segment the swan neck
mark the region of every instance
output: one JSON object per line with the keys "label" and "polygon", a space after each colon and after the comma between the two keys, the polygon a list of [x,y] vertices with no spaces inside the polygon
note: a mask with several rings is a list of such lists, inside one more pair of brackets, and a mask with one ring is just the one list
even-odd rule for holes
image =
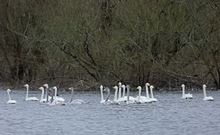
{"label": "swan neck", "polygon": [[207,88],[203,87],[204,98],[207,97],[206,94],[206,89]]}
{"label": "swan neck", "polygon": [[57,95],[57,88],[55,86],[55,90],[54,88],[55,91],[54,96],[56,99]]}
{"label": "swan neck", "polygon": [[123,87],[123,95],[121,96],[125,97],[125,87]]}
{"label": "swan neck", "polygon": [[52,90],[52,94],[50,102],[52,102],[50,103],[54,102],[54,95],[53,97],[54,93],[53,88]]}
{"label": "swan neck", "polygon": [[131,89],[127,88],[127,105],[129,102],[130,90]]}
{"label": "swan neck", "polygon": [[101,101],[105,100],[104,99],[103,94],[103,88],[100,88],[101,96]]}
{"label": "swan neck", "polygon": [[119,92],[118,99],[121,98],[121,87],[119,87]]}
{"label": "swan neck", "polygon": [[118,89],[116,87],[115,92],[114,101],[118,100],[117,99]]}
{"label": "swan neck", "polygon": [[107,102],[109,98],[110,94],[110,92],[109,90],[105,101],[106,102]]}
{"label": "swan neck", "polygon": [[26,89],[27,90],[26,93],[26,100],[28,97],[29,86],[27,86]]}
{"label": "swan neck", "polygon": [[44,96],[44,89],[42,89],[41,100],[43,100]]}
{"label": "swan neck", "polygon": [[138,101],[140,101],[141,93],[142,89],[140,88],[139,90]]}
{"label": "swan neck", "polygon": [[11,97],[9,92],[7,92],[9,100],[11,100]]}
{"label": "swan neck", "polygon": [[183,85],[182,90],[182,97],[186,96],[185,95],[185,87]]}
{"label": "swan neck", "polygon": [[46,102],[48,102],[48,88],[46,88],[45,99],[46,97]]}
{"label": "swan neck", "polygon": [[149,92],[147,84],[146,87],[146,96],[149,100]]}
{"label": "swan neck", "polygon": [[72,89],[70,101],[68,102],[72,102],[73,100],[74,90]]}
{"label": "swan neck", "polygon": [[153,93],[153,88],[150,88],[151,96],[151,98],[154,98]]}

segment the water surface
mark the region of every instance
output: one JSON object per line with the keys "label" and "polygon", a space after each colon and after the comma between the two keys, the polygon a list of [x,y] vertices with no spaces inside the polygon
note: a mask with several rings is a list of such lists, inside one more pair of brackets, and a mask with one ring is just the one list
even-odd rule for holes
{"label": "water surface", "polygon": [[[10,105],[6,103],[8,99],[6,91],[0,91],[0,135],[22,135],[26,134],[31,135],[75,135],[73,134],[82,135],[87,134],[118,135],[116,134],[125,135],[132,135],[136,134],[141,135],[145,135],[149,134],[156,135],[179,135],[177,134],[186,135],[192,134],[195,135],[203,135],[207,134],[218,135],[220,134],[220,91],[207,91],[207,94],[213,97],[216,100],[212,102],[202,101],[203,97],[202,92],[193,92],[194,99],[190,100],[185,100],[181,99],[181,92],[155,92],[155,96],[159,101],[155,103],[141,104],[136,104],[104,105],[99,103],[100,99],[100,95],[99,92],[74,92],[76,93],[75,97],[90,101],[90,104],[78,105],[70,105],[62,106],[58,105],[52,106],[32,101],[24,101],[25,95],[25,91],[13,90],[12,94],[12,98],[18,102],[14,105]],[[31,91],[30,96],[35,96],[40,98],[41,91]],[[62,93],[61,96],[68,100],[70,96],[70,93]],[[135,96],[137,92],[130,92]],[[110,96],[113,100],[113,95]]]}

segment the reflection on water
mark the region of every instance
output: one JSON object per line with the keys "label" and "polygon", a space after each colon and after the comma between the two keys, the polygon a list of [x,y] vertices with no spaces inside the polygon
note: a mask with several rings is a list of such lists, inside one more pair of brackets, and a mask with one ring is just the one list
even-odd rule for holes
{"label": "reflection on water", "polygon": [[[107,105],[99,104],[100,98],[99,93],[89,92],[76,92],[75,97],[90,101],[90,103],[81,105],[52,106],[38,102],[24,101],[25,95],[25,91],[13,91],[12,98],[16,100],[18,104],[12,105],[5,104],[8,100],[6,91],[0,91],[0,135],[11,135],[15,134],[19,135],[23,134],[34,135],[49,135],[47,134],[59,135],[78,134],[76,135],[91,134],[104,134],[108,135],[117,134],[121,134],[131,135],[135,134],[144,135],[148,134],[161,135],[191,134],[195,135],[210,134],[216,135],[220,134],[220,121],[219,117],[220,95],[219,91],[207,92],[216,100],[212,102],[202,101],[203,97],[202,92],[198,93],[193,93],[194,99],[190,100],[185,100],[181,99],[181,92],[169,92],[157,93],[155,90],[155,96],[159,101],[155,103],[141,104],[135,104]],[[67,93],[62,95],[67,102],[71,94]],[[36,91],[32,96],[40,97],[40,92]],[[133,93],[131,94],[135,95],[138,93]],[[110,98],[114,98],[112,94]]]}

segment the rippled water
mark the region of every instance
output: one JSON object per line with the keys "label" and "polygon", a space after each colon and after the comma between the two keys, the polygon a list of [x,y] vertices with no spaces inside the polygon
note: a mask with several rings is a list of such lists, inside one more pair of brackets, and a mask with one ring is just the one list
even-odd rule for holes
{"label": "rippled water", "polygon": [[[49,105],[31,101],[24,101],[25,93],[24,91],[12,91],[12,98],[17,101],[17,105],[12,105],[6,104],[8,99],[6,91],[0,91],[0,135],[22,135],[26,134],[31,135],[64,135],[75,134],[79,135],[88,134],[111,135],[116,134],[125,135],[145,135],[149,134],[158,135],[201,135],[205,134],[220,135],[220,91],[208,91],[208,95],[212,96],[216,100],[212,102],[202,101],[203,97],[202,92],[198,93],[193,93],[194,99],[190,100],[185,100],[181,99],[181,92],[155,92],[155,96],[159,101],[155,103],[141,104],[136,104],[106,105],[100,104],[100,94],[97,92],[76,92],[75,97],[88,100],[91,103],[82,105],[51,106]],[[31,96],[35,96],[40,98],[40,91],[31,91]],[[61,94],[65,99],[69,99],[70,93]],[[137,95],[137,93],[132,93],[133,95]],[[112,94],[110,98],[114,98]]]}

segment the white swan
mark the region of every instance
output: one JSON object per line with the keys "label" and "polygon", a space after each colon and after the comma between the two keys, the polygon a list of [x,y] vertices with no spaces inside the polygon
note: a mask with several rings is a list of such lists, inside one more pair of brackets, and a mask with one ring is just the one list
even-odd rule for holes
{"label": "white swan", "polygon": [[126,102],[127,104],[131,104],[135,103],[135,100],[130,100],[130,85],[126,85],[127,91],[127,98]]}
{"label": "white swan", "polygon": [[[156,100],[154,99],[152,100],[149,96],[149,88],[147,88],[151,85],[148,83],[145,84],[146,94],[146,98],[147,102],[153,102],[153,100]],[[149,100],[150,100],[151,101],[149,101]]]}
{"label": "white swan", "polygon": [[52,101],[51,100],[51,98],[53,97],[49,96],[49,90],[48,92],[49,88],[49,85],[47,84],[42,85],[45,87],[46,93],[45,91],[45,96],[46,102]]}
{"label": "white swan", "polygon": [[206,85],[204,83],[203,88],[204,99],[202,100],[209,101],[214,101],[214,98],[210,96],[206,96]]}
{"label": "white swan", "polygon": [[[124,94],[126,90],[126,86],[125,85],[121,85],[121,87],[123,91],[123,97],[119,98],[118,101],[121,102],[126,102],[127,98],[128,97],[124,95],[126,94]],[[129,100],[135,101],[137,99],[131,96],[129,96]]]}
{"label": "white swan", "polygon": [[52,89],[52,95],[55,95],[51,97],[51,101],[46,104],[53,105],[67,105],[63,102],[66,101],[62,98],[61,97],[57,97],[57,87],[56,86],[52,87],[51,91]]}
{"label": "white swan", "polygon": [[118,86],[114,86],[113,89],[115,90],[114,99],[113,101],[116,103],[120,104],[120,103],[117,98],[118,98]]}
{"label": "white swan", "polygon": [[152,102],[151,99],[148,98],[144,96],[141,96],[141,92],[142,90],[141,86],[138,86],[137,88],[139,91],[139,93],[137,97],[136,98],[135,102],[138,103],[148,103]]}
{"label": "white swan", "polygon": [[71,97],[69,103],[70,104],[86,104],[90,102],[86,101],[85,101],[81,99],[77,99],[73,100],[74,90],[74,89],[75,88],[71,87],[68,89],[71,90],[72,94],[71,92]]}
{"label": "white swan", "polygon": [[122,85],[123,94],[122,95],[123,98],[127,96],[125,94],[126,88],[126,86],[124,85]]}
{"label": "white swan", "polygon": [[103,85],[100,85],[101,100],[100,103],[104,103],[105,102],[103,94]]}
{"label": "white swan", "polygon": [[127,99],[128,98],[124,95],[122,98],[121,96],[120,92],[121,94],[121,87],[123,89],[123,93],[125,93],[125,85],[121,85],[120,81],[119,83],[119,87],[116,88],[119,88],[119,93],[117,101],[120,102],[125,102]]}
{"label": "white swan", "polygon": [[56,102],[64,102],[66,100],[64,98],[60,97],[57,96],[57,87],[55,85],[53,88],[55,92],[54,95],[54,97],[53,97]]}
{"label": "white swan", "polygon": [[11,100],[11,98],[10,94],[11,90],[9,89],[7,89],[7,92],[9,100],[8,99],[7,104],[15,104],[18,103],[14,100]]}
{"label": "white swan", "polygon": [[113,89],[115,90],[114,101],[118,102],[118,96],[117,98],[118,94],[118,86],[114,86]]}
{"label": "white swan", "polygon": [[185,85],[183,84],[181,85],[182,89],[182,99],[193,99],[193,94],[187,93],[189,94],[185,94]]}
{"label": "white swan", "polygon": [[26,99],[24,100],[29,101],[39,101],[39,99],[35,97],[28,97],[29,91],[29,86],[30,85],[26,84],[23,86],[26,87],[27,91],[26,92]]}
{"label": "white swan", "polygon": [[120,81],[118,84],[119,85],[118,89],[119,87],[118,100],[120,100],[121,96],[121,92],[122,84]]}
{"label": "white swan", "polygon": [[39,90],[43,91],[42,92],[40,101],[41,103],[45,103],[47,101],[45,97],[44,99],[44,88],[43,87],[39,87]]}
{"label": "white swan", "polygon": [[107,86],[103,91],[107,91],[107,93],[108,93],[106,98],[104,104],[113,105],[119,105],[120,103],[116,100],[117,101],[113,100],[109,100],[110,94],[110,90]]}
{"label": "white swan", "polygon": [[151,85],[148,83],[145,84],[146,94],[146,98],[149,99],[150,99],[149,94],[149,89],[147,88]]}
{"label": "white swan", "polygon": [[157,102],[157,100],[158,99],[154,98],[153,91],[154,86],[152,84],[150,87],[151,96],[150,100],[153,102]]}

